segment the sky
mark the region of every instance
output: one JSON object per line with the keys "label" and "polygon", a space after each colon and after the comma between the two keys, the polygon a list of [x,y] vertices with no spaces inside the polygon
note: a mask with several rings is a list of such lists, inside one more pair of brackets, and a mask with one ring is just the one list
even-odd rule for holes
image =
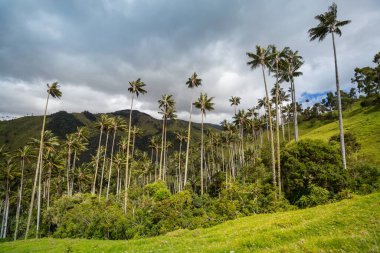
{"label": "sky", "polygon": [[[297,100],[302,102],[309,98],[308,105],[321,99],[326,92],[335,90],[334,60],[331,37],[327,37],[323,42],[309,41],[308,30],[319,23],[313,17],[326,11],[332,1],[292,0],[103,0],[97,1],[89,0],[0,0],[0,117],[10,116],[39,115],[43,113],[46,97],[46,84],[56,81],[60,84],[63,95],[61,99],[50,99],[48,114],[63,110],[70,112],[81,112],[86,110],[95,113],[111,112],[130,108],[131,96],[128,92],[129,82],[140,78],[146,85],[147,93],[138,97],[133,108],[158,118],[158,101],[163,94],[172,94],[175,100],[178,118],[188,120],[190,103],[203,91],[214,98],[215,110],[207,113],[205,122],[218,123],[225,119],[232,119],[233,109],[228,101],[231,96],[241,96],[240,110],[250,108],[257,104],[257,99],[264,97],[264,86],[261,71],[248,68],[246,52],[254,51],[256,45],[265,46],[273,43],[280,49],[286,46],[298,51],[305,61],[301,69],[303,75],[295,80]],[[371,65],[372,58],[380,49],[380,0],[341,0],[336,2],[338,6],[338,20],[351,19],[352,23],[342,28],[343,35],[336,40],[341,89],[346,90],[354,86],[350,81],[354,68]],[[192,90],[184,84],[194,71],[202,80],[202,86]],[[194,121],[200,121],[200,111],[194,109]],[[275,81],[269,78],[268,85],[272,87]],[[289,85],[283,82],[282,86],[286,91]]]}

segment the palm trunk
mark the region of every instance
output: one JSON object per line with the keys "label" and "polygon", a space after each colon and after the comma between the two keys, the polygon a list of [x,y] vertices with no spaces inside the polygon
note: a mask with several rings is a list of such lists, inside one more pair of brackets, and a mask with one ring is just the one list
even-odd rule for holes
{"label": "palm trunk", "polygon": [[294,134],[295,140],[297,143],[299,138],[298,129],[298,120],[297,103],[296,101],[295,86],[293,78],[291,81],[293,97],[294,104],[293,102],[294,109],[293,107],[294,121]]}
{"label": "palm trunk", "polygon": [[107,131],[106,138],[105,149],[103,157],[103,160],[102,169],[100,182],[99,193],[99,200],[100,200],[102,192],[103,182],[104,172],[106,163],[106,159],[108,144],[109,132],[109,128]]}
{"label": "palm trunk", "polygon": [[92,189],[91,193],[94,194],[95,194],[96,184],[98,169],[99,165],[100,151],[102,137],[103,131],[103,126],[101,126],[101,130],[99,140],[97,153],[96,160],[95,170],[94,179],[92,187]]}
{"label": "palm trunk", "polygon": [[346,169],[346,158],[345,145],[344,138],[343,119],[342,114],[341,99],[339,82],[338,69],[336,51],[335,44],[334,33],[332,33],[332,37],[334,53],[335,68],[336,84],[337,93],[338,103],[339,122],[340,134],[340,143],[342,159],[343,168]]}
{"label": "palm trunk", "polygon": [[191,124],[192,106],[193,106],[192,101],[192,97],[191,99],[190,113],[189,120],[188,129],[187,144],[186,155],[185,166],[184,183],[184,187],[186,187],[187,181],[188,166],[189,156],[190,143],[191,129]]}
{"label": "palm trunk", "polygon": [[72,196],[74,191],[74,182],[75,172],[77,156],[77,149],[74,149],[74,153],[72,169],[71,170],[72,174],[70,180],[71,184],[70,182],[70,196]]}
{"label": "palm trunk", "polygon": [[165,142],[164,144],[165,140],[164,134],[165,132],[165,121],[166,117],[164,114],[162,125],[162,129],[161,146],[160,159],[159,176],[159,180],[163,180],[163,164],[164,158]]}
{"label": "palm trunk", "polygon": [[38,191],[37,208],[37,216],[36,233],[36,238],[38,238],[39,234],[40,219],[41,209],[41,201],[42,203],[41,196],[41,181],[42,177],[43,163],[43,157],[41,157],[40,167],[39,172],[38,187]]}
{"label": "palm trunk", "polygon": [[110,187],[111,176],[112,172],[112,168],[113,158],[114,148],[116,133],[117,129],[115,127],[114,132],[113,139],[112,143],[111,154],[110,162],[109,173],[107,189],[106,196],[106,200],[108,200],[109,191]]}
{"label": "palm trunk", "polygon": [[201,195],[203,195],[204,191],[204,187],[203,182],[204,184],[203,180],[204,182],[203,175],[203,148],[204,150],[203,143],[203,117],[204,117],[202,112],[202,115],[201,120],[202,118],[201,124],[202,122],[201,127],[201,172],[200,170],[201,178]]}
{"label": "palm trunk", "polygon": [[182,185],[181,167],[181,160],[182,144],[182,139],[180,142],[179,153],[178,168],[178,191],[181,191],[182,189],[181,185]]}
{"label": "palm trunk", "polygon": [[34,182],[32,193],[30,205],[28,214],[28,218],[26,230],[25,235],[25,239],[27,239],[30,226],[33,208],[35,195],[36,187],[37,186],[38,174],[40,168],[40,164],[42,160],[43,147],[44,147],[43,143],[44,132],[46,120],[46,116],[49,98],[49,94],[50,96],[49,92],[48,94],[45,109],[43,119],[43,123],[41,132],[40,143],[39,152],[36,169],[35,173],[35,177]]}
{"label": "palm trunk", "polygon": [[262,64],[262,71],[265,87],[266,96],[269,122],[269,132],[271,149],[272,167],[272,176],[273,186],[276,187],[276,175],[275,156],[274,145],[273,132],[272,123],[271,110],[270,106],[269,99],[268,91],[265,76],[264,67]]}
{"label": "palm trunk", "polygon": [[14,240],[17,240],[17,236],[19,223],[19,219],[21,206],[22,199],[23,187],[24,169],[25,165],[25,158],[22,158],[21,163],[21,179],[19,191],[18,201],[16,215],[16,222],[14,234]]}
{"label": "palm trunk", "polygon": [[131,107],[129,117],[128,135],[127,142],[127,146],[126,165],[125,180],[125,184],[124,203],[124,213],[128,212],[127,211],[128,193],[128,187],[129,165],[129,160],[130,138],[132,114],[133,103],[134,97],[134,93],[132,93]]}
{"label": "palm trunk", "polygon": [[278,62],[276,62],[276,86],[276,123],[277,151],[277,170],[278,174],[277,177],[278,181],[278,185],[279,195],[281,195],[281,184],[282,186],[281,178],[281,174],[280,155],[280,142],[279,123],[279,105],[278,107],[279,101],[279,94],[278,75]]}
{"label": "palm trunk", "polygon": [[69,173],[71,165],[70,166],[71,162],[70,163],[71,159],[71,143],[68,147],[67,165],[66,167],[67,167],[66,175],[67,183],[67,195],[70,196],[70,180]]}

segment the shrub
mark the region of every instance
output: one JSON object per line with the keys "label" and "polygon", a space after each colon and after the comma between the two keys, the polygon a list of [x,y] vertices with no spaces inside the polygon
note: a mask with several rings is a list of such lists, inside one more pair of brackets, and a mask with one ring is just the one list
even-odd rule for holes
{"label": "shrub", "polygon": [[312,186],[324,188],[329,192],[331,197],[347,187],[348,175],[347,171],[342,169],[340,153],[336,146],[331,146],[324,142],[319,140],[302,140],[298,142],[288,145],[282,154],[283,187],[286,198],[293,204],[298,203],[297,201],[304,195],[308,196],[311,192]]}

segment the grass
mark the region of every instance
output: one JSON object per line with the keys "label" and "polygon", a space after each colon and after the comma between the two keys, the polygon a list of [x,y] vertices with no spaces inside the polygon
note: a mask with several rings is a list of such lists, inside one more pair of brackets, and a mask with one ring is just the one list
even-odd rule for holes
{"label": "grass", "polygon": [[351,199],[323,206],[301,210],[270,214],[261,214],[226,222],[211,228],[192,230],[178,230],[159,237],[126,241],[116,241],[73,239],[56,239],[48,238],[23,241],[0,243],[0,252],[131,252],[255,252],[380,252],[380,192],[365,196],[356,196]]}
{"label": "grass", "polygon": [[[374,106],[363,108],[360,107],[359,103],[356,103],[351,110],[345,111],[343,115],[344,129],[346,132],[350,132],[356,136],[358,141],[361,145],[361,148],[357,154],[359,159],[378,166],[380,165],[380,157],[379,153],[380,147],[380,106],[374,107]],[[329,123],[317,121],[313,124],[306,122],[300,124],[300,138],[303,139],[307,138],[312,139],[319,139],[328,140],[330,137],[339,133],[339,125],[337,120]]]}

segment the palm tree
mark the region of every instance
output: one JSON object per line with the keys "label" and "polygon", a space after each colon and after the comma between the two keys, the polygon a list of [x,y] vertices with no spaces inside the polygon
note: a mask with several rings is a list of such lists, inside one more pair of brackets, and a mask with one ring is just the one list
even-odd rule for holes
{"label": "palm tree", "polygon": [[279,193],[281,196],[281,189],[282,185],[281,180],[281,176],[280,155],[280,144],[279,123],[279,95],[280,97],[279,90],[280,89],[279,82],[279,64],[282,59],[285,55],[285,51],[277,51],[277,49],[274,45],[270,45],[269,48],[271,51],[271,59],[270,70],[275,73],[276,79],[275,88],[274,86],[275,92],[275,100],[276,122],[276,133],[277,153],[277,157],[278,187]]}
{"label": "palm tree", "polygon": [[108,198],[110,187],[111,178],[113,161],[114,152],[115,140],[117,131],[119,128],[123,128],[125,127],[124,120],[120,117],[116,117],[111,119],[111,126],[113,130],[113,138],[112,143],[110,160],[109,173],[107,188],[106,196],[106,200],[108,200]]}
{"label": "palm tree", "polygon": [[337,6],[334,2],[325,13],[315,16],[315,19],[319,21],[319,23],[316,27],[312,28],[308,31],[309,33],[310,41],[317,39],[322,42],[330,32],[332,36],[333,49],[334,53],[335,73],[336,81],[336,86],[338,101],[339,122],[340,132],[340,142],[343,168],[346,169],[346,156],[344,139],[343,120],[342,115],[341,100],[338,70],[336,51],[334,34],[341,36],[342,34],[340,28],[350,23],[352,21],[348,20],[341,21],[337,20]]}
{"label": "palm tree", "polygon": [[[47,84],[48,89],[47,90],[47,94],[48,92],[43,119],[42,128],[41,132],[40,141],[39,154],[38,156],[34,182],[33,187],[31,200],[29,209],[27,225],[25,235],[25,239],[27,239],[31,221],[32,213],[34,202],[36,188],[38,179],[39,171],[41,169],[41,163],[43,151],[43,145],[44,147],[43,140],[45,131],[46,117],[48,103],[50,96],[54,98],[59,98],[62,96],[62,92],[60,91],[58,82],[55,82],[51,84],[52,85]],[[38,232],[37,230],[36,236],[38,237]]]}
{"label": "palm tree", "polygon": [[97,153],[95,161],[95,172],[94,174],[92,188],[91,193],[94,194],[95,194],[96,189],[97,173],[98,175],[99,162],[100,156],[101,144],[103,132],[109,120],[109,118],[107,115],[103,114],[100,116],[100,120],[96,123],[96,125],[100,130],[99,140],[98,145]]}
{"label": "palm tree", "polygon": [[[159,141],[159,136],[152,136],[150,139],[150,147],[155,150],[155,160],[154,167],[155,183],[157,180],[157,168],[159,167],[158,162],[159,161],[158,154],[160,147]],[[152,162],[153,164],[153,159]]]}
{"label": "palm tree", "polygon": [[106,121],[104,127],[106,131],[106,139],[103,156],[102,170],[101,173],[99,191],[99,200],[100,200],[102,192],[103,185],[103,181],[105,169],[107,153],[108,149],[108,143],[109,135],[110,131],[114,128],[112,126],[112,122],[113,118],[109,117],[111,116],[106,115]]}
{"label": "palm tree", "polygon": [[244,112],[246,111],[242,110],[239,110],[238,113],[235,114],[233,118],[234,118],[234,123],[240,130],[241,145],[240,150],[241,155],[240,158],[240,164],[243,165],[244,165],[244,127],[246,124],[248,120],[248,115],[250,115]]}
{"label": "palm tree", "polygon": [[124,205],[124,212],[126,213],[127,209],[128,195],[128,185],[129,165],[129,159],[130,139],[132,119],[133,106],[134,96],[136,95],[137,99],[139,95],[140,94],[145,94],[146,92],[147,91],[143,88],[147,85],[139,78],[137,80],[129,82],[130,88],[129,86],[128,91],[132,94],[131,103],[131,108],[129,114],[128,132],[127,143],[126,159],[125,178],[125,184]]}
{"label": "palm tree", "polygon": [[19,223],[19,219],[23,194],[24,171],[25,167],[25,162],[27,162],[31,156],[31,146],[27,145],[23,147],[18,149],[17,154],[14,156],[19,159],[20,159],[21,176],[19,189],[18,196],[18,201],[16,213],[16,222],[14,234],[14,240],[17,240],[17,236]]}
{"label": "palm tree", "polygon": [[[270,52],[264,48],[257,45],[256,47],[256,51],[255,53],[251,52],[247,52],[247,56],[252,60],[246,63],[250,66],[252,70],[261,66],[264,83],[266,95],[266,100],[269,101],[269,97],[268,90],[265,77],[265,68],[269,65],[270,57]],[[272,177],[274,188],[276,185],[276,175],[275,158],[274,143],[273,134],[272,121],[271,110],[268,102],[268,107],[267,105],[268,111],[269,127],[270,143],[271,147],[272,171]]]}
{"label": "palm tree", "polygon": [[287,47],[283,50],[284,56],[279,65],[280,67],[279,72],[277,75],[281,78],[280,81],[281,82],[285,81],[290,83],[290,88],[292,104],[293,108],[294,126],[294,136],[296,143],[299,137],[298,130],[298,115],[296,98],[294,78],[303,74],[299,70],[303,64],[302,57],[298,55],[298,51],[293,51]]}
{"label": "palm tree", "polygon": [[[185,166],[184,183],[184,187],[186,187],[187,179],[188,168],[189,154],[190,147],[191,127],[191,119],[192,109],[193,101],[192,103],[193,97],[193,92],[191,96],[190,107],[190,112],[188,129],[187,134],[188,132],[187,141],[186,155]],[[192,89],[202,85],[202,79],[198,78],[198,77],[195,71],[191,77],[190,77],[186,83],[187,87]]]}
{"label": "palm tree", "polygon": [[159,107],[161,110],[160,114],[162,114],[163,120],[162,134],[162,138],[160,162],[159,175],[159,179],[165,180],[165,172],[164,174],[166,163],[165,165],[165,160],[164,156],[166,148],[166,131],[167,119],[172,116],[173,116],[174,110],[175,102],[173,98],[173,95],[170,95],[164,94],[160,100],[158,101],[159,105]]}
{"label": "palm tree", "polygon": [[176,138],[179,142],[180,143],[178,157],[178,191],[181,191],[182,189],[181,184],[182,186],[182,174],[181,167],[182,149],[182,145],[183,141],[186,141],[186,137],[185,133],[179,132],[176,133]]}
{"label": "palm tree", "polygon": [[201,195],[203,195],[204,189],[203,185],[204,181],[203,176],[203,164],[204,154],[203,149],[204,151],[203,131],[203,120],[206,115],[206,111],[209,111],[214,110],[214,103],[212,102],[213,98],[213,97],[208,98],[207,94],[205,93],[201,93],[200,96],[196,102],[194,102],[194,106],[199,109],[201,110],[201,158]]}
{"label": "palm tree", "polygon": [[231,106],[234,106],[234,114],[236,114],[236,108],[240,103],[241,98],[236,96],[231,96],[231,99],[230,97],[229,101],[231,104]]}

